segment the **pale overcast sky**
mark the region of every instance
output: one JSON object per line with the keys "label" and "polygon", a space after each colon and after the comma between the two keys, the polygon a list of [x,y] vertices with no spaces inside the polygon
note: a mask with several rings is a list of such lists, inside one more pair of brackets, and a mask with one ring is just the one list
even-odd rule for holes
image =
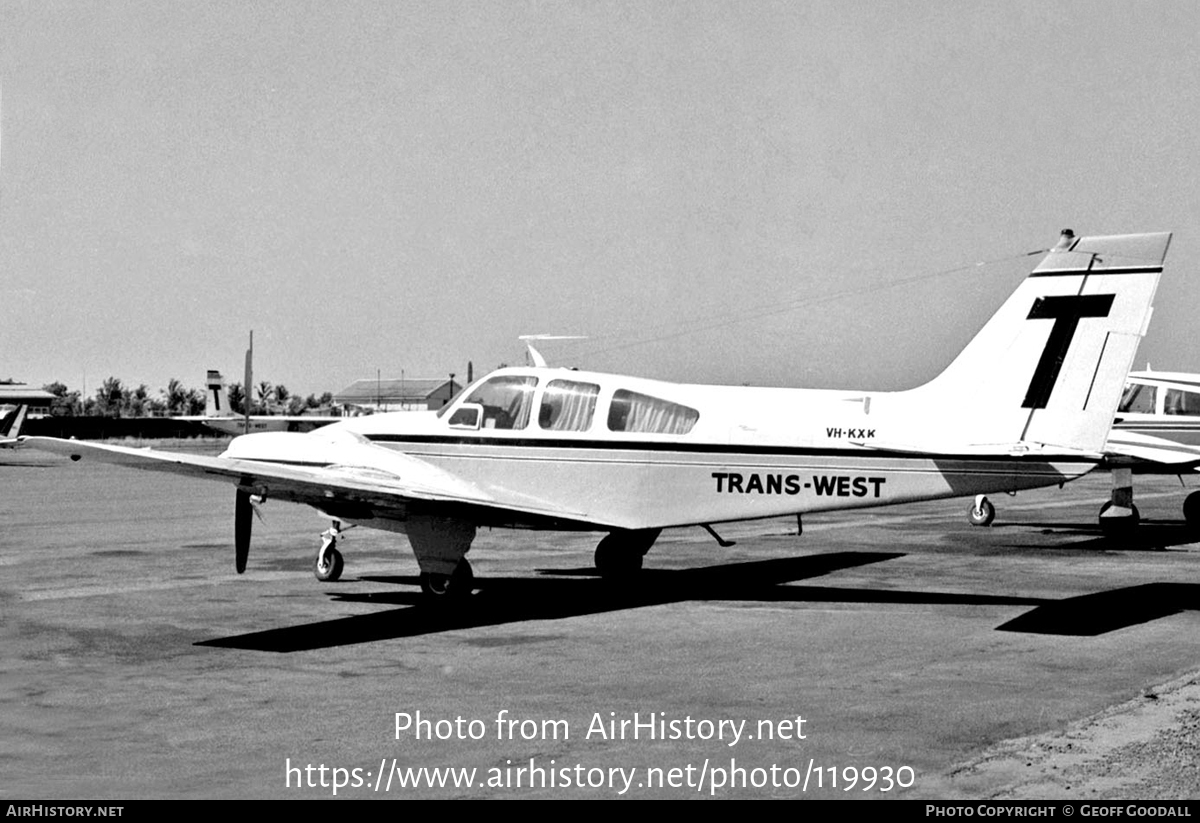
{"label": "pale overcast sky", "polygon": [[0,377],[94,389],[109,375],[159,391],[172,376],[199,387],[208,367],[239,380],[248,329],[255,329],[256,375],[302,394],[339,389],[360,376],[434,376],[524,361],[521,333],[583,334],[590,340],[545,344],[551,362],[686,381],[884,389],[915,385],[944,367],[1037,258],[1015,256],[1052,245],[1063,226],[1085,235],[1168,230],[1176,233],[1139,367],[1200,371],[1200,283],[1193,271],[1200,260],[1200,4],[1193,2],[567,2],[224,2],[64,2],[0,0],[1,151],[0,156]]}

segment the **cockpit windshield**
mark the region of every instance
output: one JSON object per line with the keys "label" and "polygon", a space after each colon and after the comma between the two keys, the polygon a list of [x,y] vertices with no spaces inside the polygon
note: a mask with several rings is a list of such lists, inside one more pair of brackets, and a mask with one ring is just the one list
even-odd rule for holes
{"label": "cockpit windshield", "polygon": [[538,382],[535,376],[504,375],[491,378],[480,386],[467,398],[465,402],[478,404],[483,407],[483,419],[480,428],[514,430],[525,429],[529,422],[534,388]]}

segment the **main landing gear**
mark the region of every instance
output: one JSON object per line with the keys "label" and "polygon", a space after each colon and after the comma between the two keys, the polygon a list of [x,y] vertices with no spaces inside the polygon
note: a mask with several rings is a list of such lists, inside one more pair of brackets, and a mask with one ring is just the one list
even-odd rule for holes
{"label": "main landing gear", "polygon": [[1200,491],[1190,493],[1185,500],[1183,507],[1183,514],[1188,525],[1194,528],[1200,528]]}
{"label": "main landing gear", "polygon": [[420,573],[420,584],[423,595],[431,601],[443,601],[460,599],[469,595],[473,589],[474,576],[472,566],[466,558],[462,558],[451,574],[424,572]]}
{"label": "main landing gear", "polygon": [[1126,535],[1135,530],[1141,519],[1137,508],[1133,503],[1133,491],[1132,470],[1128,468],[1114,468],[1111,473],[1112,477],[1111,499],[1102,506],[1099,515],[1099,523],[1102,533],[1106,536],[1113,537]]}
{"label": "main landing gear", "polygon": [[594,560],[597,571],[607,580],[626,580],[635,576],[642,569],[643,559],[661,532],[658,528],[643,530],[621,530],[612,532],[602,539],[595,551]]}
{"label": "main landing gear", "polygon": [[430,604],[447,604],[464,600],[473,592],[474,576],[472,566],[465,556],[469,549],[476,533],[476,525],[471,522],[427,515],[412,515],[407,521],[405,531],[420,568],[420,586],[426,602]]}

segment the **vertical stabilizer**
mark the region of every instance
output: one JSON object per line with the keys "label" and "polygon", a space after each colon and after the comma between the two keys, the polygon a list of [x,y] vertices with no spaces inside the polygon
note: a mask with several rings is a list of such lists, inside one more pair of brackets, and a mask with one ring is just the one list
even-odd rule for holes
{"label": "vertical stabilizer", "polygon": [[20,405],[5,414],[0,420],[0,440],[15,440],[18,436],[22,425],[25,419],[28,409],[28,405]]}
{"label": "vertical stabilizer", "polygon": [[1026,443],[1093,452],[1102,452],[1133,357],[1150,319],[1152,304],[1171,234],[1161,233],[1077,238],[1068,230],[972,341],[941,375],[926,385],[905,394],[904,403],[917,402],[911,413],[922,418],[926,436],[952,438],[963,443]]}
{"label": "vertical stabilizer", "polygon": [[205,413],[207,417],[230,417],[234,415],[229,403],[224,379],[220,372],[210,369],[207,373],[206,384],[207,388],[206,399],[206,409]]}

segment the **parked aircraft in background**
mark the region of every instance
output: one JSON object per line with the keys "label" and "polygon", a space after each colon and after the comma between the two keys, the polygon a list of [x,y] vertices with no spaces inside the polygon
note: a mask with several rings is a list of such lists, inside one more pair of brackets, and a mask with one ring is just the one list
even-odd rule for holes
{"label": "parked aircraft in background", "polygon": [[181,416],[175,419],[200,423],[220,434],[237,435],[268,432],[306,432],[339,421],[340,417],[312,415],[254,415],[250,413],[249,404],[253,383],[253,330],[249,335],[249,345],[245,355],[245,379],[244,384],[246,411],[236,415],[231,406],[223,376],[217,370],[208,370],[206,378],[206,409],[204,415]]}
{"label": "parked aircraft in background", "polygon": [[230,404],[224,378],[218,371],[208,370],[206,381],[206,409],[204,415],[183,416],[176,419],[200,423],[221,434],[234,435],[261,432],[307,432],[343,419],[335,416],[307,415],[260,415],[235,413]]}
{"label": "parked aircraft in background", "polygon": [[466,594],[474,583],[466,556],[479,526],[606,532],[595,552],[596,567],[603,576],[621,578],[634,574],[662,529],[714,524],[1055,485],[1079,476],[1098,465],[1138,343],[1145,331],[1170,237],[1167,233],[1077,238],[1068,231],[944,372],[920,388],[897,392],[811,390],[700,385],[539,366],[500,369],[471,385],[439,412],[401,412],[346,419],[309,433],[264,433],[236,437],[219,458],[34,437],[30,445],[73,456],[230,482],[235,486],[235,559],[240,573],[248,560],[252,509],[271,497],[310,505],[332,522],[316,555],[315,574],[321,580],[337,580],[344,566],[338,547],[349,524],[406,533],[420,568],[422,590],[432,598]]}
{"label": "parked aircraft in background", "polygon": [[13,448],[20,442],[19,433],[29,408],[25,405],[20,405],[6,412],[0,420],[0,448]]}
{"label": "parked aircraft in background", "polygon": [[[1141,516],[1133,502],[1133,474],[1152,474],[1182,476],[1200,471],[1200,374],[1147,371],[1130,373],[1106,447],[1102,467],[1111,470],[1113,478],[1112,498],[1101,508],[1100,524],[1106,531],[1123,530],[1138,524]],[[983,495],[978,495],[968,516],[974,525],[989,525],[995,517],[995,506]],[[1200,491],[1193,491],[1185,499],[1182,512],[1188,525],[1200,526]],[[1125,517],[1109,516],[1115,510]]]}

